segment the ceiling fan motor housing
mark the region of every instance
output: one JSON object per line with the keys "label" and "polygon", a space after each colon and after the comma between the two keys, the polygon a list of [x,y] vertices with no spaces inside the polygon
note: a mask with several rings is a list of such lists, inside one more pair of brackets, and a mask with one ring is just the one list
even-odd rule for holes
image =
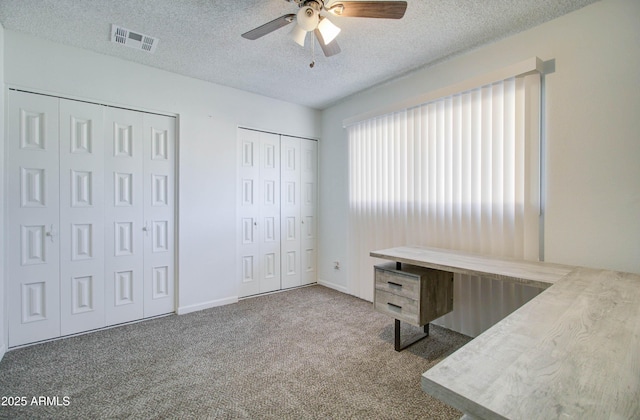
{"label": "ceiling fan motor housing", "polygon": [[308,32],[314,30],[317,26],[319,18],[319,12],[310,6],[304,6],[297,12],[297,17],[298,25],[304,30]]}

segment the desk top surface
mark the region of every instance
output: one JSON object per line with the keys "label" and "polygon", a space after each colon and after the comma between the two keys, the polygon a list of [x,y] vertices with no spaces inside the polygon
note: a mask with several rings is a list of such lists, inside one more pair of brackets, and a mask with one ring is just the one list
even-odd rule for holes
{"label": "desk top surface", "polygon": [[[422,387],[428,393],[474,417],[492,419],[571,418],[640,418],[640,275],[570,266],[569,272],[555,278],[552,286],[422,375]],[[392,260],[421,265],[419,260],[404,261],[408,250],[404,247],[374,252],[371,256],[390,255]],[[422,258],[432,255],[435,261],[424,263],[441,265],[446,250],[424,248]],[[456,259],[448,261],[452,265],[486,259],[481,256],[452,252]],[[489,258],[488,270],[495,259]]]}
{"label": "desk top surface", "polygon": [[550,263],[500,258],[437,248],[430,248],[404,246],[370,252],[371,257],[380,258],[420,266],[443,270],[463,274],[477,275],[507,281],[512,281],[542,288],[548,287],[571,272],[576,267]]}

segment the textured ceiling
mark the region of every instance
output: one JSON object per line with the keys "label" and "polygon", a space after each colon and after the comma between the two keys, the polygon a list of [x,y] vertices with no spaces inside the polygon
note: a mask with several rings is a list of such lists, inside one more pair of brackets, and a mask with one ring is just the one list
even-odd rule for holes
{"label": "textured ceiling", "polygon": [[[349,95],[453,55],[527,29],[587,5],[596,0],[409,0],[405,18],[397,20],[332,17],[332,21],[343,29],[337,39],[342,50],[340,54],[326,58],[316,44],[314,69],[309,67],[312,57],[310,43],[303,49],[288,37],[290,25],[254,41],[241,38],[241,34],[284,14],[297,12],[298,5],[282,0],[0,0],[0,21],[6,29],[26,32],[53,41],[144,64],[188,76],[315,108],[322,109]],[[111,23],[159,38],[157,50],[152,55],[109,42]]]}

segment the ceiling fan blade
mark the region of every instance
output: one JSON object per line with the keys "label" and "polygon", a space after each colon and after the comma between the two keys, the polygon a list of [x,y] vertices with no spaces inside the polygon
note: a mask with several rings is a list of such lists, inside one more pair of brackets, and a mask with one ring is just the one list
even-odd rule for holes
{"label": "ceiling fan blade", "polygon": [[352,17],[379,18],[395,19],[399,19],[404,16],[407,6],[407,1],[341,1],[332,5],[328,10],[337,16]]}
{"label": "ceiling fan blade", "polygon": [[276,30],[291,23],[295,18],[296,14],[287,14],[280,17],[258,27],[254,29],[244,33],[241,36],[246,39],[255,40]]}
{"label": "ceiling fan blade", "polygon": [[341,52],[341,50],[336,40],[335,39],[331,42],[329,44],[325,44],[324,40],[321,33],[318,29],[315,29],[314,32],[323,51],[325,56],[328,57],[335,55]]}

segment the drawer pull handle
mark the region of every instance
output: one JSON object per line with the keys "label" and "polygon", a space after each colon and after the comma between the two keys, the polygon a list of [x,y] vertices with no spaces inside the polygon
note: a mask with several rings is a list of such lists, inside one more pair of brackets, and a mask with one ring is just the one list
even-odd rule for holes
{"label": "drawer pull handle", "polygon": [[401,310],[402,308],[402,306],[396,305],[391,303],[387,303],[387,305],[396,310]]}
{"label": "drawer pull handle", "polygon": [[403,288],[402,284],[399,284],[394,282],[388,281],[388,284],[393,287]]}

